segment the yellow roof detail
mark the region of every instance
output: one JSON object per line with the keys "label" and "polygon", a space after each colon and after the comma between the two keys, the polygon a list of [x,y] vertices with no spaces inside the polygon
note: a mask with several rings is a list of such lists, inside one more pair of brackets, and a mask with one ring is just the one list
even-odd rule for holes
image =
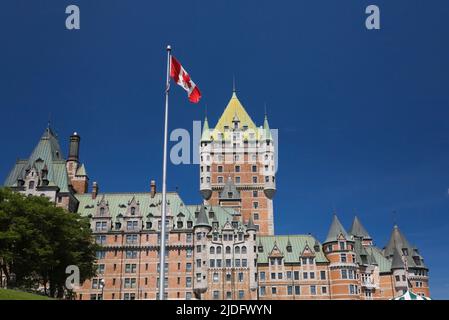
{"label": "yellow roof detail", "polygon": [[233,121],[235,118],[240,121],[239,128],[243,128],[245,125],[249,129],[256,133],[256,136],[258,136],[258,129],[244,108],[237,96],[235,92],[233,92],[232,96],[218,122],[213,131],[213,138],[217,140],[218,133],[225,133],[225,126],[228,126],[231,130],[233,127]]}

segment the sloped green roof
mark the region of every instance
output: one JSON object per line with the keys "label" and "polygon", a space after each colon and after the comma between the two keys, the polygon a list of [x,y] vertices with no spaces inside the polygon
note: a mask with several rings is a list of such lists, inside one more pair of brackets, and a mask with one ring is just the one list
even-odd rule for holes
{"label": "sloped green roof", "polygon": [[[314,251],[314,246],[317,241],[313,236],[309,235],[279,235],[277,236],[259,236],[258,244],[263,246],[263,250],[261,253],[258,249],[258,263],[268,263],[268,257],[274,247],[275,243],[284,256],[285,263],[295,263],[299,262],[300,257],[307,245],[310,249],[310,250]],[[319,244],[319,251],[315,253],[315,257],[317,263],[328,262],[328,261],[323,252],[321,244]],[[292,248],[292,252],[287,252],[287,247],[289,240]]]}
{"label": "sloped green roof", "polygon": [[375,261],[379,268],[379,272],[383,273],[390,272],[391,270],[391,261],[384,257],[381,250],[379,248],[372,246],[368,246],[367,248],[366,246],[366,250],[375,260]]}
{"label": "sloped green roof", "polygon": [[337,215],[334,214],[332,223],[329,230],[328,234],[324,243],[335,241],[337,241],[338,238],[341,233],[345,238],[345,239],[349,240],[349,236],[340,222],[337,216]]}
{"label": "sloped green roof", "polygon": [[198,215],[196,219],[195,224],[197,226],[210,226],[209,222],[204,205],[201,205],[199,211]]}
{"label": "sloped green roof", "polygon": [[[143,192],[141,193],[99,193],[95,199],[92,199],[91,193],[81,194],[76,194],[76,197],[79,201],[78,212],[84,216],[93,216],[95,215],[102,200],[104,200],[108,205],[108,209],[113,222],[117,221],[120,214],[124,216],[129,206],[128,203],[134,200],[140,204],[137,206],[139,214],[143,216],[143,221],[147,221],[152,217],[160,217],[162,208],[162,194],[157,192],[152,199],[149,192]],[[189,217],[192,217],[190,210],[184,204],[177,193],[168,192],[167,195],[167,211],[168,215],[173,216],[175,222],[179,219],[183,221],[187,221]],[[192,224],[194,221],[192,218]]]}
{"label": "sloped green roof", "polygon": [[19,177],[25,177],[25,170],[34,167],[40,172],[47,165],[48,173],[47,178],[51,185],[59,186],[60,192],[69,192],[69,181],[66,168],[66,162],[62,155],[62,153],[56,136],[49,126],[40,139],[37,145],[30,156],[27,160],[19,160],[9,174],[4,184],[6,186],[13,187],[17,186],[17,181]]}

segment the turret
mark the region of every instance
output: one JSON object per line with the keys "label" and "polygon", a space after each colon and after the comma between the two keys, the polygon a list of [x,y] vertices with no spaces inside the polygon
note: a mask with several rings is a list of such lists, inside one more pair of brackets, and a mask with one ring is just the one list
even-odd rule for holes
{"label": "turret", "polygon": [[359,299],[359,290],[357,276],[357,265],[355,259],[354,242],[351,236],[347,233],[336,215],[334,214],[333,220],[327,236],[323,244],[324,251],[326,256],[329,261],[330,276],[333,281],[330,287],[331,296],[334,295],[336,299]]}
{"label": "turret", "polygon": [[204,205],[202,205],[196,213],[197,217],[196,218],[194,229],[194,246],[195,250],[194,255],[195,267],[194,271],[195,279],[194,291],[198,299],[201,299],[201,295],[207,290],[208,278],[208,252],[207,243],[208,245],[207,235],[211,229]]}
{"label": "turret", "polygon": [[272,199],[274,196],[276,191],[275,176],[274,146],[272,137],[268,122],[267,116],[265,115],[264,123],[263,128],[262,142],[263,150],[263,162],[264,188],[264,192],[267,198]]}
{"label": "turret", "polygon": [[212,162],[211,155],[211,136],[207,119],[206,116],[204,123],[202,135],[200,143],[200,191],[202,196],[205,200],[209,200],[212,194],[211,179],[211,166]]}
{"label": "turret", "polygon": [[355,216],[350,230],[349,233],[351,235],[355,238],[359,239],[364,246],[368,246],[373,244],[372,242],[372,238],[366,230],[360,221],[357,216]]}

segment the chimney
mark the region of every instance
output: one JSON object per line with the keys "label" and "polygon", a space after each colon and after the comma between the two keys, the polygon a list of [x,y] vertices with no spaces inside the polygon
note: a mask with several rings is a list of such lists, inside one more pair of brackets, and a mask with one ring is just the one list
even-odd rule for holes
{"label": "chimney", "polygon": [[74,132],[70,137],[70,143],[69,150],[68,161],[74,161],[78,162],[79,160],[79,154],[80,136],[76,133],[78,132]]}
{"label": "chimney", "polygon": [[93,182],[92,191],[92,199],[96,199],[98,192],[99,189],[98,186],[97,182]]}
{"label": "chimney", "polygon": [[155,180],[151,180],[150,185],[150,192],[151,198],[155,198],[154,197],[156,194],[156,184]]}

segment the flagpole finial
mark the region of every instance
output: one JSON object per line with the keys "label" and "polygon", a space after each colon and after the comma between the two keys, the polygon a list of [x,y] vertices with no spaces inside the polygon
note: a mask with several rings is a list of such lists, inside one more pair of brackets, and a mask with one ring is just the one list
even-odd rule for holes
{"label": "flagpole finial", "polygon": [[233,77],[233,93],[236,93],[235,76],[234,74]]}
{"label": "flagpole finial", "polygon": [[171,51],[172,47],[171,49],[171,45],[167,45],[167,46],[166,50],[169,51]]}

